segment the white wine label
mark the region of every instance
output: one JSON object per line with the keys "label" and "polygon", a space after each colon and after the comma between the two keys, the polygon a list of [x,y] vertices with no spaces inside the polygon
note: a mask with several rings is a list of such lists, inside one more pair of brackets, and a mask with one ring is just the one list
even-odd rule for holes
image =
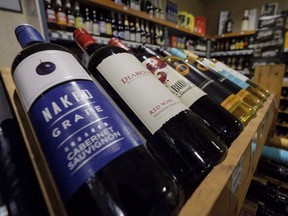
{"label": "white wine label", "polygon": [[140,119],[153,135],[163,124],[182,111],[188,109],[184,104],[163,85],[162,85],[160,81],[155,78],[153,74],[144,67],[142,65],[136,57],[128,53],[120,53],[108,57],[101,62],[97,67],[97,69],[106,79],[110,84]]}
{"label": "white wine label", "polygon": [[[79,79],[92,80],[92,79],[85,70],[85,74],[82,67],[72,54],[62,51],[49,50],[38,52],[28,57],[19,64],[15,70],[13,76],[17,89],[18,89],[25,107],[26,111],[28,111],[35,100],[39,95],[40,91],[42,93],[54,86],[63,82],[73,79]],[[67,68],[67,64],[59,64],[56,66],[55,62],[58,63],[60,59],[60,62],[66,62],[71,67]]]}
{"label": "white wine label", "polygon": [[222,68],[230,73],[239,79],[245,82],[246,82],[249,78],[235,70],[229,67],[221,62],[217,62],[216,64],[218,65]]}
{"label": "white wine label", "polygon": [[71,57],[71,54],[59,51],[44,51],[30,56],[18,65],[17,70],[14,75],[17,77],[17,87],[22,96],[32,104],[27,107],[29,118],[47,160],[61,196],[65,203],[77,191],[79,187],[98,171],[122,154],[131,149],[143,143],[133,130],[123,118],[115,109],[87,74],[87,73],[77,61]]}
{"label": "white wine label", "polygon": [[143,61],[142,64],[144,66],[160,81],[175,95],[187,106],[189,107],[196,101],[203,96],[207,94],[199,88],[188,80],[183,76],[176,71],[170,66],[160,59],[156,57],[150,57]]}
{"label": "white wine label", "polygon": [[214,63],[207,59],[204,59],[202,63],[209,68],[211,68],[215,71],[223,76],[235,84],[244,89],[246,89],[250,86],[245,81],[240,79],[239,77],[232,73],[232,71],[233,69],[226,66],[222,63],[220,62]]}

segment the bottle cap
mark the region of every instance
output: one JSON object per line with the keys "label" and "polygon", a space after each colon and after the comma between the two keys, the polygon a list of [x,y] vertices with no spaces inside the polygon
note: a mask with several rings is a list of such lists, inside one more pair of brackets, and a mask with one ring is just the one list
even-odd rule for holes
{"label": "bottle cap", "polygon": [[120,47],[130,52],[131,52],[131,49],[127,46],[119,39],[115,37],[114,37],[110,39],[108,43],[108,45]]}
{"label": "bottle cap", "polygon": [[15,28],[15,34],[18,41],[22,48],[24,48],[33,42],[38,42],[45,43],[45,41],[40,33],[32,26],[28,24],[21,24]]}
{"label": "bottle cap", "polygon": [[85,29],[81,28],[77,28],[73,33],[73,37],[75,42],[83,49],[86,50],[89,45],[94,43],[98,43],[97,42]]}

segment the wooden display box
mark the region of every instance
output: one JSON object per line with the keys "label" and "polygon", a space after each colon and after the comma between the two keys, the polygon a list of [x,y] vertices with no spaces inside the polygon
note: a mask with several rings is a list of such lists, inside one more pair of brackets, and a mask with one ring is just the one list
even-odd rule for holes
{"label": "wooden display box", "polygon": [[[242,206],[248,188],[259,159],[263,145],[265,142],[272,122],[274,110],[274,95],[271,95],[265,103],[263,107],[257,112],[257,116],[247,125],[245,129],[233,143],[229,149],[226,159],[212,170],[188,200],[179,214],[179,216],[192,216],[211,215],[215,216],[234,215],[238,215]],[[17,93],[15,89],[15,85],[9,68],[1,68],[0,73],[2,77],[22,133],[43,194],[45,200],[49,211],[50,215],[67,215],[64,207],[40,147],[21,104]],[[252,152],[251,144],[256,142],[257,146],[256,151]]]}

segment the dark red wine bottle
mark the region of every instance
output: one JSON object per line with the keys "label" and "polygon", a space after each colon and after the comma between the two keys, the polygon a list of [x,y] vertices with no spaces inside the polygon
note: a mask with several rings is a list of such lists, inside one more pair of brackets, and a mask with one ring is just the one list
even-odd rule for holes
{"label": "dark red wine bottle", "polygon": [[[154,55],[150,53],[145,52],[135,55],[146,68],[156,77],[175,95],[187,106],[195,113],[199,116],[202,121],[228,146],[233,142],[243,130],[244,127],[240,120],[239,120],[229,112],[221,106],[213,101],[206,93],[184,77],[176,71],[170,66],[166,63]],[[111,38],[108,44],[111,45],[121,47],[133,54],[135,53],[121,41],[117,38]]]}
{"label": "dark red wine bottle", "polygon": [[[184,76],[190,81],[200,88],[210,96],[214,101],[222,106],[229,111],[241,121],[245,126],[255,115],[255,111],[248,105],[244,102],[237,96],[227,89],[212,79],[208,77],[203,73],[197,69],[197,70],[190,65],[183,61],[179,58],[175,56],[170,55],[170,53],[163,49],[158,49],[158,53],[157,56],[167,63],[172,67],[179,73]],[[145,51],[150,52],[150,49],[142,45],[141,49],[145,49]]]}
{"label": "dark red wine bottle", "polygon": [[83,29],[77,29],[74,33],[74,40],[90,57],[88,63],[88,69],[110,95],[126,115],[148,141],[147,146],[153,154],[178,180],[183,187],[188,197],[192,192],[215,165],[224,158],[227,147],[204,125],[199,122],[195,114],[190,110],[174,95],[159,82],[139,61],[136,57],[124,49],[119,47],[111,46],[102,47],[97,44],[96,40]]}
{"label": "dark red wine bottle", "polygon": [[58,45],[46,43],[38,32],[31,25],[21,25],[16,28],[15,33],[19,42],[24,49],[17,55],[12,66],[12,74],[24,108],[27,112],[36,135],[42,148],[59,191],[69,215],[176,215],[183,202],[183,193],[172,178],[153,158],[145,146],[144,141],[127,121],[112,105],[99,87],[99,84],[95,83],[88,73],[70,51]]}
{"label": "dark red wine bottle", "polygon": [[288,167],[282,164],[279,164],[271,161],[265,160],[267,159],[260,158],[260,159],[257,166],[257,172],[261,173],[262,174],[279,180],[284,182],[288,182]]}
{"label": "dark red wine bottle", "polygon": [[[19,126],[16,117],[5,90],[3,81],[0,78],[0,96],[1,104],[0,111],[1,115],[0,120],[0,191],[0,209],[2,209],[2,205],[7,204],[8,215],[14,216],[21,215],[29,215],[34,216],[39,215],[48,216],[49,214],[40,186],[28,152]],[[5,212],[0,210],[0,215],[6,215]]]}
{"label": "dark red wine bottle", "polygon": [[286,193],[280,192],[282,191],[276,188],[277,187],[268,186],[264,184],[254,180],[252,180],[249,187],[247,194],[247,196],[260,201],[273,207],[277,209],[285,210],[288,206],[288,198]]}

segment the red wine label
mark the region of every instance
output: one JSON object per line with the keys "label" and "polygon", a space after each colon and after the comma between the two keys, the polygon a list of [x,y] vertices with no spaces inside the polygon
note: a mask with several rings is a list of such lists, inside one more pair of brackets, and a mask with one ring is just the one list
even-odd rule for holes
{"label": "red wine label", "polygon": [[114,108],[88,75],[87,73],[71,54],[60,51],[44,51],[30,56],[20,63],[16,69],[14,75],[16,85],[26,109],[42,149],[45,155],[61,196],[65,203],[77,190],[83,184],[100,169],[125,152],[143,143],[130,126]]}
{"label": "red wine label", "polygon": [[189,107],[196,101],[203,96],[207,94],[199,88],[188,80],[183,76],[181,75],[170,66],[168,65],[163,61],[156,57],[151,57],[142,62],[142,64],[160,81],[175,95],[187,106]]}
{"label": "red wine label", "polygon": [[101,62],[97,67],[97,69],[106,79],[144,124],[149,130],[153,134],[162,127],[162,125],[177,114],[184,110],[189,109],[183,103],[155,78],[153,74],[144,67],[142,65],[136,57],[128,53],[120,53],[108,57]]}

